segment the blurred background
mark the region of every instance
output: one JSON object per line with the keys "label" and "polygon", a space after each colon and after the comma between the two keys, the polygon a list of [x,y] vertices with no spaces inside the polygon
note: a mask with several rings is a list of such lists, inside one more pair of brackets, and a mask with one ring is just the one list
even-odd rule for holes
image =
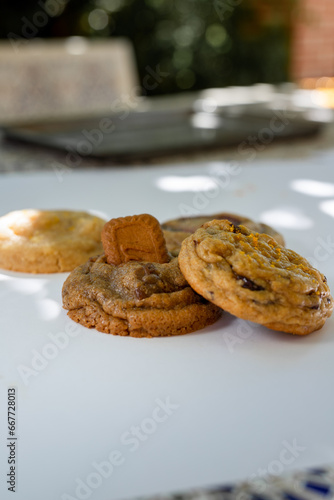
{"label": "blurred background", "polygon": [[[134,110],[138,105],[138,96],[156,97],[174,96],[172,103],[174,111],[181,107],[188,112],[194,108],[190,101],[176,99],[190,94],[194,103],[203,89],[234,87],[243,88],[243,94],[209,94],[224,111],[230,100],[239,105],[245,102],[256,104],[262,100],[273,101],[272,85],[291,83],[297,88],[317,90],[318,97],[303,95],[303,107],[307,101],[319,104],[319,93],[322,106],[334,107],[333,89],[334,61],[334,0],[2,0],[0,23],[0,124],[42,118],[106,115],[124,108]],[[288,93],[286,85],[277,98],[281,101],[273,106],[282,108],[282,95]],[[298,95],[289,105],[301,109]],[[267,84],[253,93],[251,87],[255,84]],[[248,129],[242,132],[246,136]]]}
{"label": "blurred background", "polygon": [[231,85],[248,85],[259,82],[276,83],[310,77],[332,76],[334,67],[334,2],[330,0],[1,0],[0,37],[5,40],[10,40],[16,48],[24,46],[25,42],[34,38],[60,38],[74,36],[94,38],[125,37],[132,41],[140,80],[145,77],[147,65],[154,69],[159,64],[160,71],[169,74],[156,87],[147,89],[147,94],[152,95]]}
{"label": "blurred background", "polygon": [[[53,38],[73,36],[96,37],[128,37],[133,43],[140,79],[144,78],[147,64],[153,68],[159,65],[161,70],[169,75],[157,87],[148,90],[148,94],[161,94],[229,85],[247,85],[257,82],[277,83],[291,79],[291,57],[294,50],[293,34],[300,9],[305,8],[304,1],[292,0],[2,0],[2,14],[0,22],[0,36],[4,39],[10,38],[18,47],[21,40],[14,35],[29,39],[36,37]],[[320,0],[309,3],[329,5],[330,0]]]}

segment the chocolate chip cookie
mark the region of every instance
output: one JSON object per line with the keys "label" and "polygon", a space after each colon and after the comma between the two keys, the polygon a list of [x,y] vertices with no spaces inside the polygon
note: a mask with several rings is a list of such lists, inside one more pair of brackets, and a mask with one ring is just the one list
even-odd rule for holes
{"label": "chocolate chip cookie", "polygon": [[285,242],[283,236],[274,229],[263,223],[258,223],[244,216],[230,213],[217,213],[217,214],[198,216],[180,218],[164,222],[161,226],[163,230],[168,249],[174,256],[178,255],[181,247],[182,241],[191,234],[195,232],[201,225],[212,220],[221,220],[226,219],[235,225],[243,224],[254,232],[265,233],[273,237],[280,245],[284,246]]}
{"label": "chocolate chip cookie", "polygon": [[62,295],[64,308],[68,310],[68,316],[75,321],[89,328],[95,328],[101,332],[134,337],[147,337],[168,336],[189,333],[214,323],[221,316],[221,310],[193,291],[180,271],[177,258],[162,264],[158,263],[131,261],[118,265],[108,264],[106,256],[102,255],[97,258],[93,258],[73,271],[64,283]]}
{"label": "chocolate chip cookie", "polygon": [[166,245],[160,225],[156,218],[148,214],[142,214],[109,220],[105,225],[102,232],[102,238],[105,254],[88,262],[74,270],[65,282],[63,288],[63,307],[68,310],[69,317],[87,327],[94,327],[101,332],[138,337],[168,336],[188,333],[202,328],[215,322],[221,314],[221,310],[193,291],[186,281],[179,268],[177,258],[171,258],[167,251]]}
{"label": "chocolate chip cookie", "polygon": [[294,334],[305,335],[321,328],[333,311],[333,301],[325,276],[310,265],[308,261],[293,251],[280,246],[276,240],[265,234],[254,233],[244,225],[236,225],[227,220],[214,220],[205,224],[183,242],[179,256],[180,269],[193,289],[212,302],[240,318],[259,323],[269,328]]}
{"label": "chocolate chip cookie", "polygon": [[79,265],[87,261],[89,257],[99,254],[103,251],[101,239],[101,231],[105,223],[103,219],[82,211],[48,210],[27,209],[12,212],[0,217],[0,267],[4,269],[29,273],[53,273],[70,271]]}

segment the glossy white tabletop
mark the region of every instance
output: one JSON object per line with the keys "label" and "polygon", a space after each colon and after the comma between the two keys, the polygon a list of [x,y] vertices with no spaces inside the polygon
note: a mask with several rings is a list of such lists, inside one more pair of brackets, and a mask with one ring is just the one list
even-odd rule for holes
{"label": "glossy white tabletop", "polygon": [[[212,326],[195,333],[173,338],[139,339],[111,336],[72,323],[61,306],[61,288],[67,274],[33,275],[2,271],[0,275],[1,408],[0,499],[14,498],[6,486],[7,460],[7,388],[13,386],[17,388],[17,483],[16,500],[115,499],[213,484],[334,462],[333,391],[334,365],[334,318],[329,319],[321,330],[303,338],[272,331],[224,314],[221,320]],[[242,164],[214,163],[142,168],[118,168],[99,170],[7,174],[1,177],[0,214],[22,208],[59,208],[91,210],[108,218],[148,212],[162,221],[188,214],[228,211],[243,214],[272,225],[282,232],[288,246],[308,258],[327,276],[329,284],[334,288],[334,151],[301,161],[254,161]]]}

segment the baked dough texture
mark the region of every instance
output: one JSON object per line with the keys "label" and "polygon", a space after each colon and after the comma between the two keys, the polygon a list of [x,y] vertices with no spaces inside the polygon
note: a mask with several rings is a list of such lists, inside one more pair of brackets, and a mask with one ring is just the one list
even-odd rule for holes
{"label": "baked dough texture", "polygon": [[87,261],[89,257],[99,254],[103,251],[101,240],[101,231],[105,223],[103,219],[82,211],[46,210],[27,209],[12,212],[0,217],[0,267],[9,270],[30,273],[52,273],[72,271],[77,266]]}
{"label": "baked dough texture", "polygon": [[263,223],[258,223],[244,216],[232,213],[223,212],[210,215],[184,217],[176,219],[168,220],[161,225],[169,252],[174,256],[178,255],[181,247],[182,241],[197,230],[200,226],[209,221],[226,219],[235,225],[243,224],[254,232],[265,233],[274,238],[280,245],[284,246],[285,242],[283,236],[271,227]]}
{"label": "baked dough texture", "polygon": [[268,235],[255,233],[243,225],[235,225],[227,220],[214,220],[205,224],[183,242],[179,256],[180,269],[193,289],[204,297],[237,317],[261,324],[271,329],[301,335],[308,334],[321,328],[333,310],[333,301],[325,276],[310,265],[308,261],[293,251],[283,247]]}
{"label": "baked dough texture", "polygon": [[88,328],[95,328],[101,332],[124,336],[141,337],[151,337],[168,336],[189,333],[214,323],[221,315],[221,309],[213,304],[205,300],[191,289],[179,269],[177,258],[172,259],[169,263],[158,263],[131,261],[118,265],[108,264],[105,254],[97,258],[93,258],[73,271],[64,283],[62,292],[64,308],[68,310],[68,317]]}
{"label": "baked dough texture", "polygon": [[112,219],[106,223],[102,231],[101,237],[105,255],[109,264],[118,265],[132,260],[164,263],[169,262],[170,258],[161,227],[157,219],[149,214],[142,214],[138,215],[130,216]]}

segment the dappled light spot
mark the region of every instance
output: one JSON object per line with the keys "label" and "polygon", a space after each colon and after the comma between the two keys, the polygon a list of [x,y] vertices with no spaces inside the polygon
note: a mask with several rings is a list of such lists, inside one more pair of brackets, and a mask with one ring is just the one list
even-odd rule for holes
{"label": "dappled light spot", "polygon": [[265,223],[271,225],[275,227],[279,227],[289,229],[303,230],[310,229],[314,224],[313,220],[308,217],[295,208],[286,208],[282,207],[282,208],[270,210],[263,212],[260,217],[260,220]]}
{"label": "dappled light spot", "polygon": [[321,197],[334,196],[334,183],[325,182],[309,179],[297,179],[292,181],[290,185],[291,189],[300,193],[316,197]]}
{"label": "dappled light spot", "polygon": [[55,319],[60,315],[62,309],[59,303],[54,300],[47,298],[42,298],[44,299],[37,300],[36,303],[37,310],[41,319],[47,321]]}
{"label": "dappled light spot", "polygon": [[328,200],[321,202],[319,205],[319,209],[323,212],[330,216],[334,217],[334,200]]}
{"label": "dappled light spot", "polygon": [[216,180],[208,176],[165,176],[159,178],[156,182],[156,186],[160,189],[164,191],[171,192],[200,192],[207,191],[217,188]]}
{"label": "dappled light spot", "polygon": [[35,278],[30,279],[26,279],[16,278],[18,279],[13,279],[9,282],[9,286],[13,289],[25,295],[31,295],[40,292],[45,286],[48,280]]}

